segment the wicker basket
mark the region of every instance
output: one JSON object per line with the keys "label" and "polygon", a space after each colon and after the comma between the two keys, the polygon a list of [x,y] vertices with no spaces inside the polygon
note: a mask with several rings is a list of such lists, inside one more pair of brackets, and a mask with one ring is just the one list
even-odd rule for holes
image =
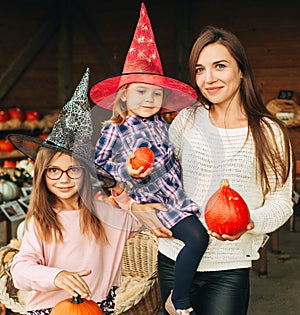
{"label": "wicker basket", "polygon": [[122,285],[118,290],[115,310],[114,314],[133,315],[145,314],[150,315],[158,314],[161,305],[160,300],[160,294],[157,275],[157,238],[148,232],[142,232],[128,240],[124,250],[122,264]]}
{"label": "wicker basket", "polygon": [[291,128],[300,126],[300,106],[293,100],[278,99],[274,99],[267,103],[266,107],[271,113],[284,122],[287,127]]}
{"label": "wicker basket", "polygon": [[17,253],[20,245],[19,241],[13,238],[10,243],[0,249],[1,254],[0,275],[0,301],[6,308],[11,310],[16,313],[21,314],[27,314],[25,307],[26,302],[30,296],[31,292],[26,291],[18,290],[14,287],[12,279],[10,272],[10,268],[13,256]]}
{"label": "wicker basket", "polygon": [[[120,288],[118,288],[115,310],[115,315],[121,314],[126,315],[140,315],[138,314],[156,315],[160,310],[160,293],[158,285],[157,272],[157,238],[149,232],[141,232],[134,237],[128,240],[124,250],[122,264],[122,283]],[[2,253],[1,259],[0,288],[0,301],[7,309],[11,309],[14,313],[26,314],[25,305],[31,293],[15,289],[11,278],[10,269],[12,258],[17,251],[18,246],[12,245],[12,240],[10,244],[0,249]]]}

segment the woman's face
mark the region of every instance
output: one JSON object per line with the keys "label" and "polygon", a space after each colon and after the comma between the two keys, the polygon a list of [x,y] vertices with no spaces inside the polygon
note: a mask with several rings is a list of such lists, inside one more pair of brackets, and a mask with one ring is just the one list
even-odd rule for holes
{"label": "woman's face", "polygon": [[82,185],[84,175],[84,171],[81,167],[79,163],[70,156],[66,154],[58,153],[57,152],[51,160],[45,171],[45,179],[47,187],[51,193],[53,193],[56,197],[59,204],[55,206],[59,206],[65,209],[77,209],[78,205],[78,192]]}
{"label": "woman's face", "polygon": [[155,114],[159,111],[162,106],[164,94],[163,88],[155,85],[146,84],[142,83],[131,83],[127,88],[121,98],[122,102],[126,102],[128,113],[128,115],[134,115],[142,117],[147,118]]}
{"label": "woman's face", "polygon": [[195,77],[197,85],[204,97],[214,104],[218,104],[220,105],[229,103],[235,99],[239,100],[239,90],[242,74],[235,59],[231,55],[226,47],[218,43],[214,43],[207,46],[200,52],[195,71]]}

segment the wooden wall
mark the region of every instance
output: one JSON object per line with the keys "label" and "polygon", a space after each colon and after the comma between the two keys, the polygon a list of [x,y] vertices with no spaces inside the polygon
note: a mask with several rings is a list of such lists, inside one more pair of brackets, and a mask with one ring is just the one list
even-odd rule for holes
{"label": "wooden wall", "polygon": [[[42,114],[56,108],[60,108],[71,95],[87,66],[91,67],[91,83],[103,78],[120,72],[139,16],[140,1],[134,0],[123,1],[75,0],[12,0],[0,2],[0,108],[7,108],[16,104],[26,109],[38,109]],[[296,0],[289,0],[279,3],[269,0],[260,1],[256,0],[211,0],[207,1],[187,0],[145,0],[164,68],[165,73],[188,81],[187,59],[191,46],[202,26],[209,24],[214,24],[230,29],[238,35],[245,47],[262,95],[265,102],[276,98],[280,89],[294,90],[296,102],[300,103],[300,2]],[[106,118],[109,113],[101,110],[101,117]]]}

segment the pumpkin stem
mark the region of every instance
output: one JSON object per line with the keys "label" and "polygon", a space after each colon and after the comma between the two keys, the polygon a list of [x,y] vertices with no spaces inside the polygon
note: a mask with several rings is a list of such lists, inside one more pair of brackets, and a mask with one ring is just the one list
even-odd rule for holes
{"label": "pumpkin stem", "polygon": [[226,186],[230,186],[228,179],[222,179],[220,185],[221,187]]}
{"label": "pumpkin stem", "polygon": [[76,304],[80,304],[84,302],[79,294],[77,297],[75,297],[73,296],[71,300],[72,303]]}

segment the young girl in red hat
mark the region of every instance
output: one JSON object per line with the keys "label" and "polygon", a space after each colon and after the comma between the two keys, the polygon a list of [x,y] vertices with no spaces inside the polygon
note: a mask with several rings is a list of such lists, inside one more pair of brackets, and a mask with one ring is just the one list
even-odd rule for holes
{"label": "young girl in red hat", "polygon": [[[165,307],[170,314],[196,314],[192,309],[189,296],[189,291],[195,272],[208,244],[208,235],[206,230],[199,220],[199,208],[194,202],[185,196],[181,181],[181,167],[175,156],[174,149],[168,138],[168,126],[160,114],[164,111],[174,111],[193,104],[197,99],[196,93],[192,87],[178,80],[164,76],[160,59],[149,19],[144,4],[142,4],[139,21],[124,65],[123,72],[120,76],[112,77],[99,82],[92,86],[89,93],[90,101],[99,106],[113,110],[113,114],[110,120],[105,122],[99,139],[96,145],[95,162],[111,173],[127,192],[136,203],[161,203],[168,211],[157,211],[157,216],[166,227],[171,230],[175,238],[179,239],[185,245],[178,256],[176,262],[174,289]],[[142,147],[150,148],[154,152],[155,158],[153,167],[143,172],[143,166],[136,170],[132,167],[130,162],[133,152]]]}

